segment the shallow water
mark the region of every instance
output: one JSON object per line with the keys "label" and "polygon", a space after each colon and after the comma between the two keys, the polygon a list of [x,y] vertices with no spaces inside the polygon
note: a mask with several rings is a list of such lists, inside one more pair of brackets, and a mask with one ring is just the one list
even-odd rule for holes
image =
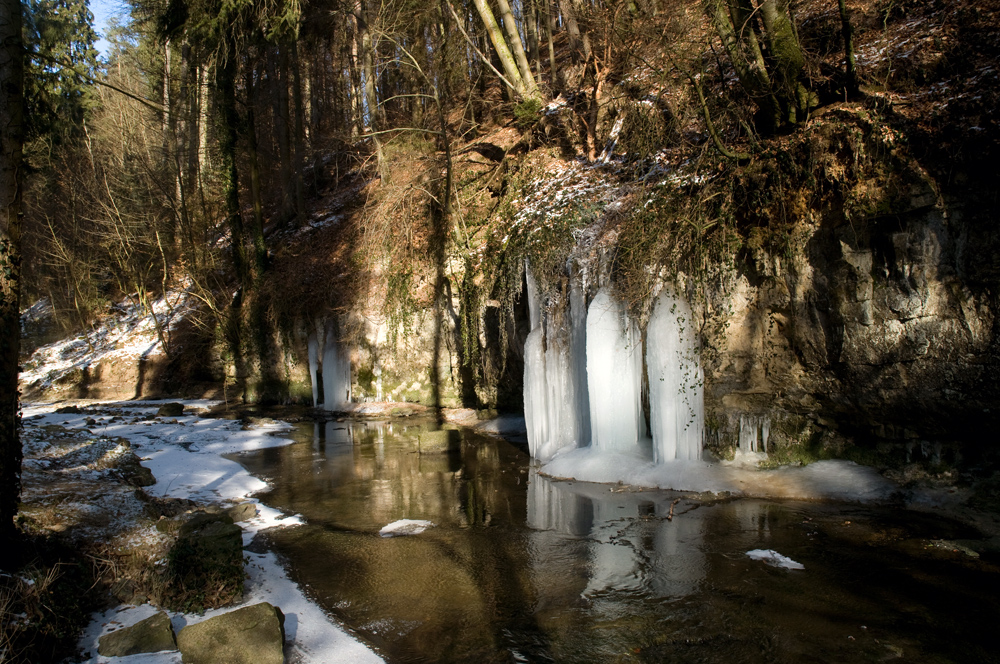
{"label": "shallow water", "polygon": [[[297,424],[295,445],[239,456],[239,461],[275,487],[261,501],[304,517],[308,525],[271,531],[269,544],[286,558],[291,574],[318,602],[392,662],[912,662],[1000,662],[996,625],[1000,614],[1000,575],[994,561],[932,545],[932,540],[972,539],[976,534],[946,520],[897,509],[756,499],[705,500],[665,491],[623,491],[604,485],[552,481],[534,474],[527,454],[510,444],[464,431],[433,432],[429,422],[343,422]],[[380,528],[403,518],[433,521],[437,526],[415,536],[382,538]],[[746,556],[751,549],[772,549],[806,566],[803,571],[774,568]]]}

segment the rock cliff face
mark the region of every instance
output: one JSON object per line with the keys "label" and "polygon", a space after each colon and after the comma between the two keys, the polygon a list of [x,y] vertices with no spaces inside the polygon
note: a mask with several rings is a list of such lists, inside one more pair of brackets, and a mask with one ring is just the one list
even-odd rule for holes
{"label": "rock cliff face", "polygon": [[740,430],[768,424],[770,449],[799,445],[807,453],[844,452],[846,443],[857,443],[896,463],[910,460],[955,461],[954,442],[970,443],[996,426],[997,381],[996,306],[992,290],[968,278],[965,262],[969,232],[960,204],[942,201],[931,191],[915,191],[903,210],[860,226],[814,214],[796,227],[796,244],[788,256],[749,255],[728,286],[712,295],[714,310],[705,315],[722,334],[706,336],[706,401],[717,448],[740,439]]}

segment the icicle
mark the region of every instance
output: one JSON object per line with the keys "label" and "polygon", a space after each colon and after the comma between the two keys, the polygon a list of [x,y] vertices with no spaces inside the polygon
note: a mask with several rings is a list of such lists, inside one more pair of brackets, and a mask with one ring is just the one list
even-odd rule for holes
{"label": "icicle", "polygon": [[642,362],[639,334],[634,323],[629,320],[621,304],[614,300],[608,289],[600,290],[590,306],[587,318],[586,337],[587,370],[592,438],[592,446],[603,451],[639,453],[639,439],[644,432],[640,398]]}
{"label": "icicle", "polygon": [[575,416],[578,446],[587,445],[591,439],[591,429],[587,367],[586,345],[587,341],[587,311],[586,298],[582,275],[571,267],[571,275],[569,295],[570,335],[569,351],[571,364],[571,381],[573,388],[573,403],[571,407]]}
{"label": "icicle", "polygon": [[767,453],[770,428],[770,418],[766,416],[740,415],[739,450],[746,453]]}
{"label": "icicle", "polygon": [[647,329],[647,365],[649,381],[650,415],[655,462],[660,463],[676,459],[695,460],[701,456],[704,421],[703,376],[691,309],[688,303],[665,290],[657,299]]}
{"label": "icicle", "polygon": [[309,334],[307,343],[308,355],[308,366],[310,375],[313,405],[314,408],[318,406],[319,400],[319,385],[318,381],[319,359],[319,340],[317,330],[314,330]]}
{"label": "icicle", "polygon": [[335,411],[342,410],[345,404],[350,403],[351,372],[349,355],[341,348],[333,322],[328,322],[326,326],[322,363],[324,394],[324,409],[328,411]]}
{"label": "icicle", "polygon": [[[561,451],[575,448],[585,439],[581,437],[582,424],[580,399],[578,386],[583,380],[577,375],[570,332],[556,323],[557,317],[543,317],[542,304],[535,281],[530,271],[526,268],[530,317],[534,325],[525,343],[524,358],[524,403],[530,453],[536,459],[547,461]],[[584,395],[582,408],[586,408],[586,399]]]}

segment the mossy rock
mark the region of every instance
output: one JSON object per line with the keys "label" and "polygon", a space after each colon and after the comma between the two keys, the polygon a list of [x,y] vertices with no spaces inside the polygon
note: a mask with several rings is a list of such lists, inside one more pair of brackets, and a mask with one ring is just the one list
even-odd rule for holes
{"label": "mossy rock", "polygon": [[208,608],[230,604],[242,598],[244,581],[242,529],[233,523],[232,518],[223,514],[198,513],[181,525],[178,534],[178,538],[168,555],[170,583],[170,606],[187,611],[200,611]]}

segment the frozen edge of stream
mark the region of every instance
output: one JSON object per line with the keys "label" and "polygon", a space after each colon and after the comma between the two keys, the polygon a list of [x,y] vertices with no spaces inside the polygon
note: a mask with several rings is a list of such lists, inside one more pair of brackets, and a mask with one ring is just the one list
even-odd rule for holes
{"label": "frozen edge of stream", "polygon": [[[248,499],[258,504],[259,515],[242,525],[245,546],[260,531],[274,527],[294,526],[303,523],[297,515],[289,516],[260,503],[251,496],[269,487],[238,464],[221,455],[290,445],[292,440],[273,435],[288,430],[292,425],[280,422],[243,427],[239,421],[208,418],[192,415],[135,422],[100,419],[96,425],[85,424],[90,414],[55,414],[58,404],[24,404],[23,417],[33,426],[56,424],[69,429],[88,429],[96,434],[126,438],[144,465],[152,471],[158,482],[145,490],[152,496],[190,499],[200,503],[228,503]],[[202,615],[168,612],[175,630],[242,607],[266,601],[280,608],[285,615],[286,649],[290,660],[301,664],[382,662],[376,653],[333,621],[319,606],[307,598],[299,586],[289,579],[274,553],[245,553],[248,577],[242,604],[209,611]],[[160,610],[148,604],[140,606],[122,604],[95,615],[77,644],[89,656],[82,661],[94,664],[179,664],[182,660],[178,650],[119,657],[106,657],[98,654],[98,639],[104,634],[138,622]],[[219,403],[202,400],[160,400],[156,401],[115,401],[87,403],[86,407],[123,409],[133,416],[153,415],[164,402],[184,403],[186,409],[204,409]],[[156,537],[150,525],[148,537]]]}

